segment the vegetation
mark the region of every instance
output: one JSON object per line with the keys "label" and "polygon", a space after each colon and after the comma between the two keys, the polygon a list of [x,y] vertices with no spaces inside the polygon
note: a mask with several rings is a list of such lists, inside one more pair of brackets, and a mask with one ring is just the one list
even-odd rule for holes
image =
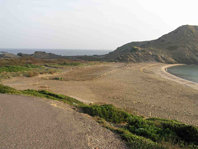
{"label": "vegetation", "polygon": [[75,99],[64,95],[56,94],[53,93],[45,90],[41,90],[37,91],[38,90],[28,90],[30,89],[22,91],[21,90],[21,94],[33,96],[44,98],[48,98],[49,99],[61,101],[65,103],[69,104],[73,106],[77,106],[76,107],[84,105],[83,103]]}
{"label": "vegetation", "polygon": [[52,74],[56,72],[61,71],[56,69],[51,68],[47,68],[43,66],[37,66],[30,68],[31,67],[19,66],[8,66],[0,68],[0,79],[5,79],[13,77],[20,76],[31,77],[36,76],[40,74]]}
{"label": "vegetation", "polygon": [[174,120],[170,120],[155,118],[149,118],[147,119],[143,117],[133,115],[115,107],[112,105],[87,105],[73,98],[63,95],[57,94],[44,90],[26,90],[20,91],[10,87],[6,86],[0,84],[0,93],[13,94],[20,94],[29,96],[33,96],[55,100],[61,101],[65,103],[69,104],[75,107],[81,111],[97,118],[98,122],[102,124],[105,127],[120,135],[122,139],[126,141],[127,145],[131,148],[146,149],[151,149],[176,148],[187,148],[198,149],[198,128],[190,125],[186,125],[180,122]]}
{"label": "vegetation", "polygon": [[122,139],[126,141],[128,146],[132,149],[162,149],[166,148],[164,147],[163,146],[152,141],[144,137],[139,136],[132,133],[125,129],[120,129],[122,128],[117,129],[113,128],[115,129],[110,128],[115,132],[118,133],[122,138]]}
{"label": "vegetation", "polygon": [[92,116],[97,116],[104,119],[109,122],[116,123],[127,122],[129,119],[131,115],[129,114],[128,113],[116,108],[112,105],[86,105],[88,106],[81,107],[85,113],[86,113]]}
{"label": "vegetation", "polygon": [[78,66],[82,64],[83,63],[77,62],[62,62],[64,63],[60,63],[60,65],[67,66]]}
{"label": "vegetation", "polygon": [[24,90],[20,91],[10,87],[2,85],[1,83],[0,85],[0,93],[5,94],[13,94],[33,96],[44,98],[48,98],[49,99],[61,101],[68,104],[75,106],[81,106],[85,105],[81,102],[75,99],[64,95],[56,94],[53,93],[45,90],[30,90],[32,89]]}
{"label": "vegetation", "polygon": [[[115,131],[121,135],[123,139],[127,141],[128,142],[130,146],[138,145],[138,147],[145,148],[163,148],[163,142],[167,142],[172,145],[183,147],[192,148],[198,148],[198,128],[194,127],[195,126],[186,125],[177,121],[173,120],[170,120],[154,118],[146,119],[142,117],[133,115],[116,108],[112,105],[86,105],[88,106],[81,107],[85,113],[86,113],[92,116],[97,116],[105,120],[106,121],[111,123],[110,127],[106,127],[109,128]],[[111,125],[115,126],[117,127],[111,127],[113,126]]]}
{"label": "vegetation", "polygon": [[165,63],[175,63],[194,64],[198,64],[198,54],[197,56],[198,50],[198,26],[196,26],[184,25],[169,33],[155,40],[139,42],[132,42],[119,47],[115,51],[111,52],[103,57],[102,58],[103,60],[108,61],[112,61],[133,62],[148,62],[155,61]]}
{"label": "vegetation", "polygon": [[10,65],[12,66],[6,66],[0,67],[0,73],[3,72],[16,72],[25,71],[29,70],[33,68],[37,68],[40,66],[29,64],[21,66],[16,65],[18,66],[16,66]]}
{"label": "vegetation", "polygon": [[52,74],[56,72],[62,71],[63,66],[64,67],[73,66],[78,66],[86,64],[85,62],[81,61],[75,61],[63,59],[40,59],[29,57],[20,57],[22,58],[18,58],[2,59],[0,61],[0,79],[5,79],[13,77],[20,76],[31,77],[36,76],[40,74]]}
{"label": "vegetation", "polygon": [[0,93],[5,94],[20,94],[21,92],[13,88],[6,86],[5,86],[1,84],[0,85]]}
{"label": "vegetation", "polygon": [[61,77],[55,77],[51,79],[54,80],[62,80],[60,81],[65,80]]}

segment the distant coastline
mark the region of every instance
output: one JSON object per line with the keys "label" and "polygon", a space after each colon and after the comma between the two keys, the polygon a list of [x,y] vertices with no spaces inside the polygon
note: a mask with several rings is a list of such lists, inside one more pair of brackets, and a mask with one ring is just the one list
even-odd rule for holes
{"label": "distant coastline", "polygon": [[89,49],[91,50],[83,49],[10,49],[2,48],[1,47],[0,52],[6,52],[14,54],[22,53],[25,54],[32,54],[37,51],[41,51],[49,53],[52,53],[57,55],[66,56],[81,56],[88,55],[86,56],[98,55],[102,55],[107,54],[112,51],[110,50],[102,50],[96,49],[98,50],[92,49],[94,50]]}

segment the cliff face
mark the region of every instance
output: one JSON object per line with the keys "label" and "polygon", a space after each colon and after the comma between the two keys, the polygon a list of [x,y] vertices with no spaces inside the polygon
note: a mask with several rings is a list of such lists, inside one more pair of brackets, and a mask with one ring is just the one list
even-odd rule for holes
{"label": "cliff face", "polygon": [[194,26],[186,25],[180,27],[173,31],[155,40],[150,41],[138,42],[132,42],[122,46],[118,48],[114,51],[106,55],[104,59],[107,61],[112,61],[133,62],[144,62],[155,61],[165,63],[179,63],[194,64],[198,64],[198,26]]}

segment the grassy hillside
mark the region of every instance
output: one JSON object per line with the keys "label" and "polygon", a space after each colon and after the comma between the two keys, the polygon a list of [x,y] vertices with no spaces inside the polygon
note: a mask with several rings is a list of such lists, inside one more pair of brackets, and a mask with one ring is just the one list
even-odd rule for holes
{"label": "grassy hillside", "polygon": [[169,33],[165,35],[164,35],[156,40],[140,42],[132,42],[122,46],[118,48],[114,51],[106,55],[104,59],[108,61],[140,62],[155,61],[165,63],[179,63],[194,64],[198,64],[198,26],[196,26],[184,25]]}

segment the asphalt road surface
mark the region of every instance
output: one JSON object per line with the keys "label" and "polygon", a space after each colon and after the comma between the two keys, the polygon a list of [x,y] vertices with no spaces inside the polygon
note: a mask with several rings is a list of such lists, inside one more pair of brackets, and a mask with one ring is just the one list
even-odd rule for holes
{"label": "asphalt road surface", "polygon": [[50,100],[36,98],[32,97],[28,97],[12,95],[4,95],[0,94],[0,149],[124,149],[126,148],[125,144],[121,141],[119,137],[108,130],[102,127],[90,117],[84,114],[76,112],[67,105],[62,103]]}

